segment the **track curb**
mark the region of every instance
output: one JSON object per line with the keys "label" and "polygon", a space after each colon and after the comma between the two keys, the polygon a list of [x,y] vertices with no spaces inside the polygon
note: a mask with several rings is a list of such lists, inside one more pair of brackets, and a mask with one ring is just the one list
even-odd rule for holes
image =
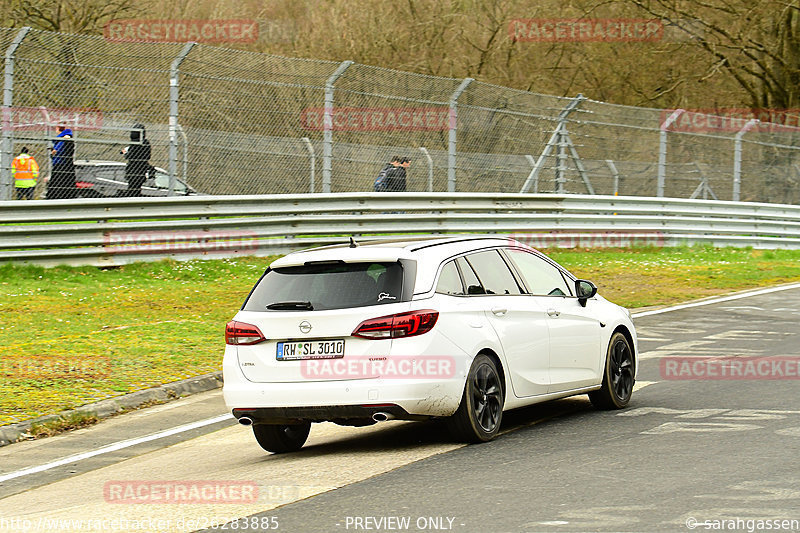
{"label": "track curb", "polygon": [[77,413],[94,415],[99,419],[103,419],[146,406],[163,403],[182,397],[219,388],[223,386],[222,372],[218,371],[210,374],[186,379],[96,402],[73,409],[54,414],[47,415],[0,427],[0,447],[15,443],[28,438],[28,430],[34,425],[63,419]]}

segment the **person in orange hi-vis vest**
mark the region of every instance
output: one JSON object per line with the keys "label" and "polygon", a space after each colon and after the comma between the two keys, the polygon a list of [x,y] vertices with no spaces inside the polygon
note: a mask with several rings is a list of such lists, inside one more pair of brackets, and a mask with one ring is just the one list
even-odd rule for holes
{"label": "person in orange hi-vis vest", "polygon": [[21,153],[13,160],[12,167],[12,172],[15,181],[16,199],[24,199],[32,200],[36,184],[39,174],[39,166],[33,157],[28,154],[28,147],[23,147]]}

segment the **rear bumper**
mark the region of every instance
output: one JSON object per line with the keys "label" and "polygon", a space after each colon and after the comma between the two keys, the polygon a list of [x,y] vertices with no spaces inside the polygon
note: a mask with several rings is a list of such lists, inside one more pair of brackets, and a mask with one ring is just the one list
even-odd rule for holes
{"label": "rear bumper", "polygon": [[374,422],[373,416],[378,413],[386,415],[384,419],[415,420],[426,420],[429,416],[413,415],[395,404],[375,404],[362,406],[350,405],[298,407],[250,408],[233,408],[232,413],[237,420],[243,417],[249,418],[253,424],[291,424],[304,421],[315,422],[331,421],[346,425],[366,425]]}
{"label": "rear bumper", "polygon": [[[239,368],[235,350],[226,350],[223,365],[224,382],[223,393],[226,405],[241,416],[248,416],[257,423],[281,423],[286,420],[335,421],[339,419],[370,419],[375,412],[389,413],[398,419],[416,420],[425,418],[452,415],[458,408],[464,388],[465,376],[458,374],[448,379],[361,379],[326,381],[311,381],[286,383],[252,382],[246,379]],[[238,409],[256,409],[247,414]]]}

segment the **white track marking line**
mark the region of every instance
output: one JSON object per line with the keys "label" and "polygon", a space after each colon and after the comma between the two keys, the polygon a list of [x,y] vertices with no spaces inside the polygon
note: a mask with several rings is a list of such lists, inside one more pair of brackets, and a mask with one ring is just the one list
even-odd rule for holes
{"label": "white track marking line", "polygon": [[729,301],[776,292],[800,288],[800,284],[793,284],[784,286],[768,288],[740,294],[711,299],[698,302],[684,304],[653,310],[634,313],[630,316],[637,318],[690,308],[696,307]]}
{"label": "white track marking line", "polygon": [[0,483],[13,479],[33,474],[100,455],[116,451],[147,442],[167,437],[227,420],[233,418],[232,414],[228,413],[215,417],[179,426],[166,430],[141,437],[125,440],[110,444],[94,450],[73,455],[34,467],[30,467],[6,474],[0,475]]}

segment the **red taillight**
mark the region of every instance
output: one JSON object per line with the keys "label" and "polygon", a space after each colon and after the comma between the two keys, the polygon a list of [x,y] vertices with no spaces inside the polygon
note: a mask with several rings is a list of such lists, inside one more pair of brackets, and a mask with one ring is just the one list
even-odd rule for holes
{"label": "red taillight", "polygon": [[231,321],[226,325],[225,336],[226,344],[233,345],[251,345],[259,343],[266,339],[257,326],[237,321]]}
{"label": "red taillight", "polygon": [[93,184],[87,182],[77,181],[75,185],[76,187],[80,189],[89,188],[93,187]]}
{"label": "red taillight", "polygon": [[353,336],[371,339],[380,339],[406,337],[420,335],[428,332],[435,326],[439,312],[432,310],[419,310],[410,312],[380,317],[364,321],[352,332]]}

